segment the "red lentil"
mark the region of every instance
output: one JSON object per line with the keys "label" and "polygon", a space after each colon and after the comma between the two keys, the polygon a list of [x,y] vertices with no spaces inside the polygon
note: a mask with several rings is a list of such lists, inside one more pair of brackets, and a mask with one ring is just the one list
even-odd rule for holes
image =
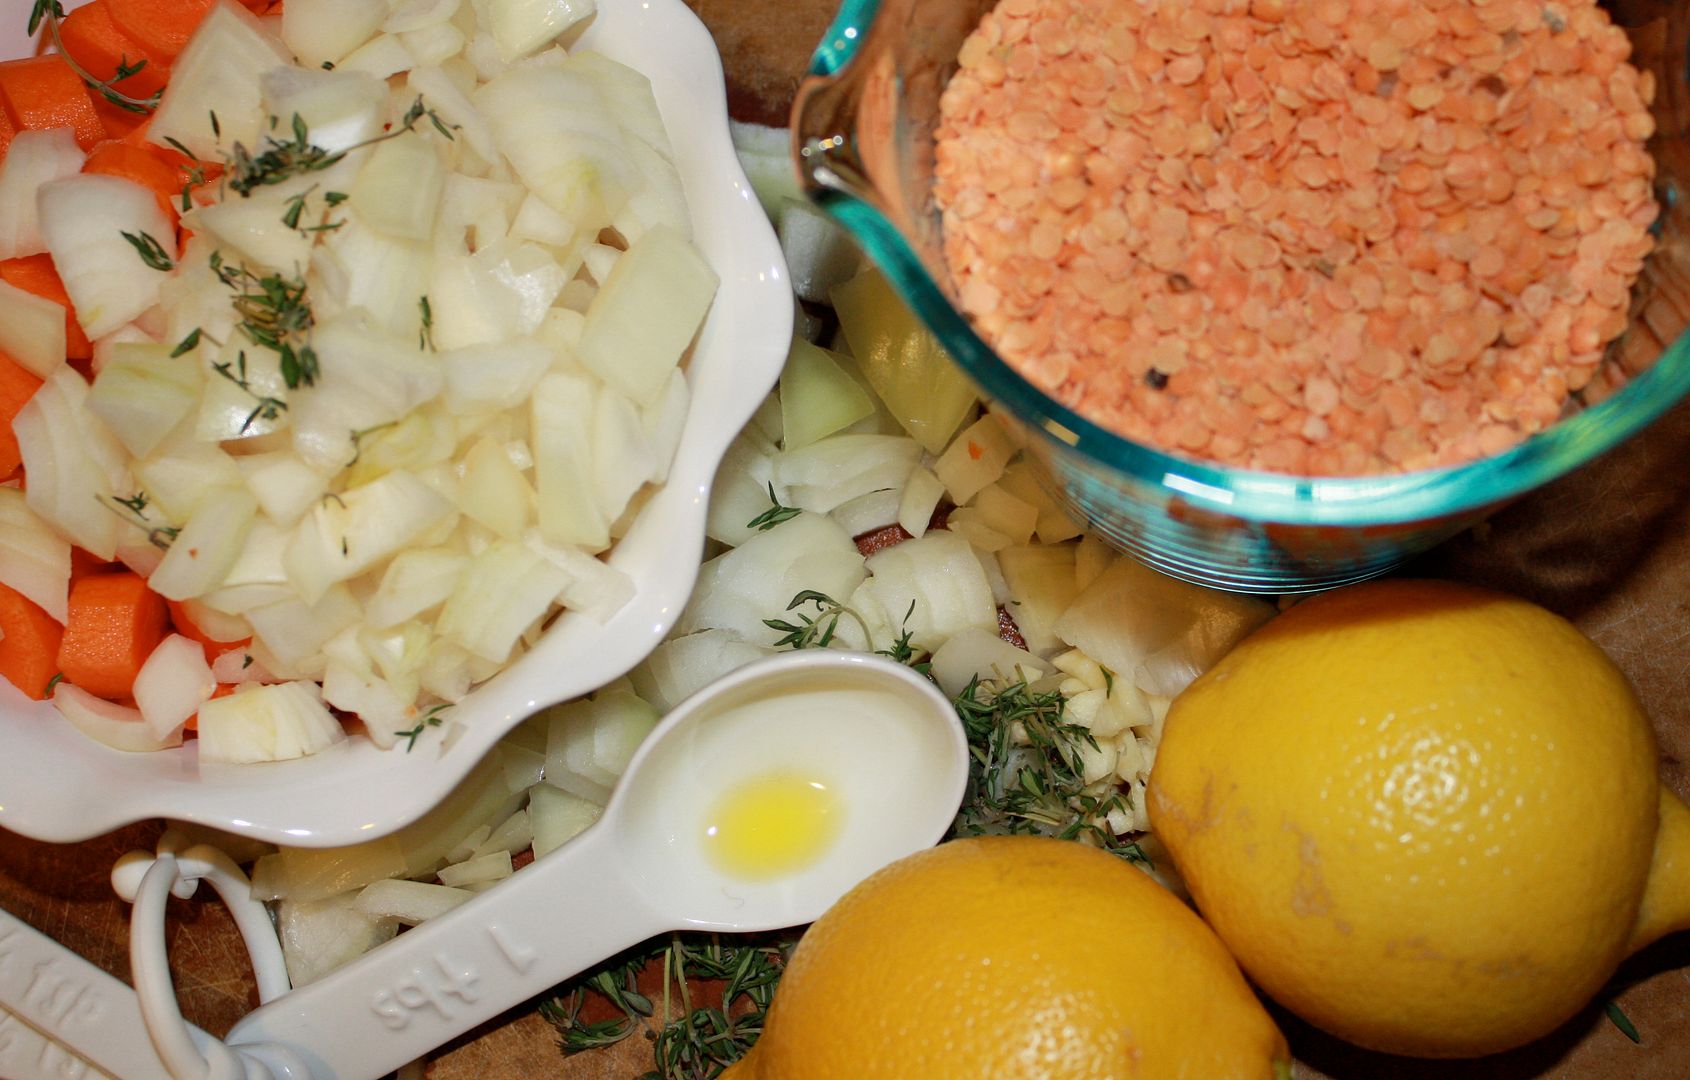
{"label": "red lentil", "polygon": [[965,311],[1010,364],[1060,402],[1129,438],[1238,466],[1293,472],[1376,473],[1451,464],[1498,452],[1558,419],[1570,394],[1596,376],[1606,345],[1625,329],[1630,286],[1651,248],[1653,162],[1645,151],[1655,79],[1627,64],[1628,38],[1589,0],[1003,0],[969,37],[942,101],[935,194],[944,219],[945,250]]}

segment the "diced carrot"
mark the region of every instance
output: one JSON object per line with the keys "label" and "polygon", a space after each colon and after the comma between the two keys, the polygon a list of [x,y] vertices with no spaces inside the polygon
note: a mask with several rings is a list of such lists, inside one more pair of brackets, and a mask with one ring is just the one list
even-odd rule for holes
{"label": "diced carrot", "polygon": [[205,634],[193,621],[184,604],[174,601],[166,601],[169,615],[176,632],[202,645],[208,663],[227,652],[243,649],[252,641],[250,637],[231,642],[218,641]]}
{"label": "diced carrot", "polygon": [[115,176],[133,181],[152,190],[159,205],[169,219],[174,223],[178,215],[178,198],[181,187],[176,168],[157,153],[120,141],[106,141],[95,148],[84,163],[83,172]]}
{"label": "diced carrot", "polygon": [[29,697],[39,700],[49,697],[48,685],[58,671],[57,660],[64,628],[41,608],[9,587],[0,584],[0,675]]}
{"label": "diced carrot", "polygon": [[11,423],[42,383],[41,379],[17,363],[4,353],[0,351],[0,477],[9,477],[21,466],[21,454]]}
{"label": "diced carrot", "polygon": [[[197,161],[186,154],[170,146],[153,143],[147,137],[147,123],[143,122],[139,127],[121,138],[124,143],[147,150],[175,170],[176,180],[172,197],[175,206],[180,212],[182,191],[191,185],[193,190],[203,196],[199,201],[203,203],[214,198],[216,191],[215,181],[223,172],[220,164],[207,161]],[[182,237],[182,243],[186,244],[186,237]]]}
{"label": "diced carrot", "polygon": [[119,29],[110,16],[105,0],[95,1],[72,11],[59,23],[59,38],[64,52],[98,81],[112,80],[121,65],[131,69],[140,64],[140,70],[112,84],[112,88],[125,96],[144,99],[162,90],[168,81],[169,65],[146,57],[138,43]]}
{"label": "diced carrot", "polygon": [[45,55],[0,63],[0,100],[15,130],[45,130],[60,127],[72,127],[79,145],[86,151],[107,136],[84,81],[58,55]]}
{"label": "diced carrot", "polygon": [[95,109],[106,133],[107,139],[122,139],[147,121],[147,115],[123,108],[96,95],[93,100]]}
{"label": "diced carrot", "polygon": [[58,652],[58,668],[72,684],[107,700],[121,700],[132,696],[133,683],[143,664],[168,631],[169,618],[165,600],[147,586],[146,580],[129,570],[83,577],[71,584],[63,639]]}
{"label": "diced carrot", "polygon": [[140,124],[119,138],[123,141],[136,146],[144,147],[155,146],[147,138],[150,122],[150,116],[143,116]]}
{"label": "diced carrot", "polygon": [[218,0],[106,0],[109,15],[117,30],[134,41],[149,60],[167,65],[173,63],[206,15],[216,6]]}
{"label": "diced carrot", "polygon": [[0,157],[3,157],[16,133],[16,128],[3,108],[0,108]]}
{"label": "diced carrot", "polygon": [[0,261],[0,279],[22,290],[52,301],[64,307],[66,312],[66,324],[67,358],[87,361],[92,355],[91,343],[76,320],[74,310],[49,254],[40,253]]}
{"label": "diced carrot", "polygon": [[123,570],[121,564],[106,561],[80,547],[71,546],[71,581],[74,582],[86,576]]}

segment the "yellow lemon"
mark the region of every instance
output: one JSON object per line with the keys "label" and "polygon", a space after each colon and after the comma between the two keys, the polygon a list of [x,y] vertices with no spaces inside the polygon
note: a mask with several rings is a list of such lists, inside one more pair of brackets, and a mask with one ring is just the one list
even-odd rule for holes
{"label": "yellow lemon", "polygon": [[1259,987],[1309,1021],[1357,1044],[1390,1052],[1435,1057],[1476,1056],[1523,1044],[1557,1027],[1594,995],[1628,951],[1690,921],[1690,810],[1658,786],[1652,731],[1622,673],[1567,621],[1523,600],[1453,583],[1392,580],[1344,589],[1303,602],[1247,639],[1175,701],[1168,717],[1149,786],[1149,813],[1203,914]]}
{"label": "yellow lemon", "polygon": [[1287,1045],[1222,945],[1191,910],[1137,869],[1077,842],[1035,837],[991,837],[954,841],[899,861],[855,887],[806,932],[782,978],[760,1038],[748,1056],[725,1074],[733,1080],[1160,1080],[1265,1080],[1290,1074]]}

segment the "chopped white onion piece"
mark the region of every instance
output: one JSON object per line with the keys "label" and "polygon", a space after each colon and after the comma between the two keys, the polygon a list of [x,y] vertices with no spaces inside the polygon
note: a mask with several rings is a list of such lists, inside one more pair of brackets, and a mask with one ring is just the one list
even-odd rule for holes
{"label": "chopped white onion piece", "polygon": [[302,0],[294,5],[283,7],[280,30],[282,39],[304,65],[315,67],[328,63],[337,64],[362,44],[389,19],[389,9],[385,0]]}
{"label": "chopped white onion piece", "polygon": [[123,450],[100,420],[87,409],[88,386],[74,369],[61,363],[12,421],[29,481],[27,505],[78,546],[104,560],[114,558],[121,519],[106,499],[117,494],[130,495]]}
{"label": "chopped white onion piece", "polygon": [[36,254],[47,249],[40,232],[35,195],[40,186],[50,181],[74,175],[81,170],[85,157],[70,127],[43,130],[25,130],[15,133],[0,162],[0,260]]}
{"label": "chopped white onion piece", "polygon": [[182,739],[180,726],[162,735],[145,722],[139,710],[105,701],[62,680],[54,689],[52,701],[59,712],[82,733],[114,749],[127,752],[148,752],[181,745]]}
{"label": "chopped white onion piece", "polygon": [[0,350],[37,376],[45,378],[66,361],[66,311],[63,305],[20,289],[8,282],[0,281]]}
{"label": "chopped white onion piece", "polygon": [[257,501],[244,487],[220,489],[206,496],[172,541],[168,553],[149,579],[151,589],[168,599],[181,600],[201,596],[220,586],[240,556],[257,513]]}
{"label": "chopped white onion piece", "polygon": [[533,835],[532,848],[536,858],[542,858],[596,822],[603,812],[603,804],[543,783],[531,789],[529,810],[533,821]]}
{"label": "chopped white onion piece", "polygon": [[500,540],[470,562],[440,614],[438,632],[475,655],[496,663],[503,663],[523,632],[546,612],[569,580],[565,574],[542,556],[524,545]]}
{"label": "chopped white onion piece", "polygon": [[99,174],[82,174],[45,183],[36,193],[40,231],[84,331],[91,338],[99,338],[129,323],[158,302],[164,274],[144,263],[128,236],[157,242],[171,259],[175,258],[174,227],[151,189],[124,178]]}
{"label": "chopped white onion piece", "polygon": [[[170,80],[148,126],[148,140],[166,147],[175,139],[201,160],[217,160],[237,142],[255,149],[266,126],[257,74],[293,62],[289,52],[255,16],[237,4],[219,4],[212,8],[171,68]],[[338,0],[318,0],[319,4],[338,3]]]}
{"label": "chopped white onion piece", "polygon": [[206,663],[203,645],[179,634],[171,634],[164,638],[143,663],[134,681],[133,696],[140,713],[156,736],[179,729],[215,691],[217,683],[210,666]]}
{"label": "chopped white onion piece", "polygon": [[483,882],[497,881],[510,876],[513,871],[510,851],[499,850],[476,857],[442,868],[438,875],[441,884],[452,887],[462,887]]}
{"label": "chopped white onion piece", "polygon": [[346,738],[338,722],[323,704],[315,687],[307,683],[297,681],[266,685],[248,684],[232,694],[205,702],[199,709],[198,733],[199,758],[202,763],[246,763],[292,759],[313,754]]}
{"label": "chopped white onion piece", "polygon": [[70,544],[28,507],[25,493],[18,488],[0,487],[0,583],[19,592],[62,625],[66,620],[71,561]]}
{"label": "chopped white onion piece", "polygon": [[358,894],[357,903],[359,910],[377,918],[392,918],[405,925],[416,925],[444,914],[476,895],[469,890],[405,880],[383,880],[369,885]]}

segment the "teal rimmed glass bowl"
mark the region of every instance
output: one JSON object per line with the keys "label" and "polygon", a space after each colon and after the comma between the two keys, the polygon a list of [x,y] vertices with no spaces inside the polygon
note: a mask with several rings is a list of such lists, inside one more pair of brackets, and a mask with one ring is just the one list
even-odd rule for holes
{"label": "teal rimmed glass bowl", "polygon": [[1454,467],[1370,477],[1305,477],[1236,469],[1170,454],[1110,433],[1051,399],[1009,367],[974,331],[960,311],[941,252],[940,221],[931,198],[934,134],[942,92],[962,41],[996,0],[845,0],[799,91],[793,114],[794,149],[807,194],[850,232],[1007,422],[1019,431],[1048,488],[1108,540],[1166,574],[1238,591],[1281,593],[1316,590],[1374,576],[1480,521],[1512,500],[1580,466],[1640,430],[1690,392],[1690,238],[1681,195],[1690,179],[1690,97],[1684,78],[1690,14],[1683,4],[1615,3],[1609,10],[1633,38],[1635,64],[1654,69],[1660,89],[1654,108],[1659,131],[1649,146],[1658,164],[1657,189],[1663,210],[1657,247],[1635,288],[1630,329],[1610,350],[1610,373],[1629,377],[1622,388],[1501,454]]}

